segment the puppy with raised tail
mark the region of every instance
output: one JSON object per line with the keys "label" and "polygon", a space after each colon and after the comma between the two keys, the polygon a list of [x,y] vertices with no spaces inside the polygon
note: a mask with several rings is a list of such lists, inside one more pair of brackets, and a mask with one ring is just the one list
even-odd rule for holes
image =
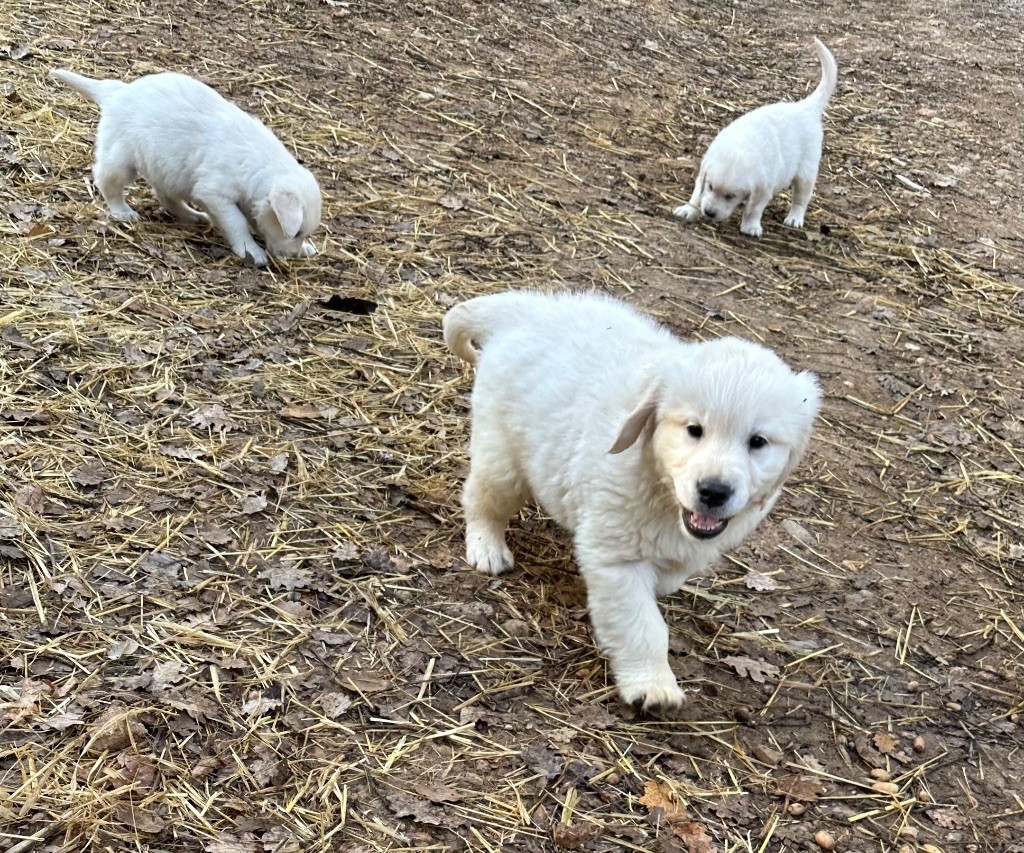
{"label": "puppy with raised tail", "polygon": [[717,221],[727,220],[739,205],[744,205],[740,231],[756,238],[763,233],[761,219],[766,206],[777,193],[792,185],[792,205],[784,224],[801,229],[817,177],[821,156],[823,136],[822,118],[824,110],[837,85],[837,65],[831,53],[819,39],[813,41],[822,67],[822,78],[816,90],[799,102],[779,102],[760,107],[736,119],[716,136],[703,157],[693,192],[688,203],[674,209],[674,215],[690,222],[704,217]]}
{"label": "puppy with raised tail", "polygon": [[100,115],[96,136],[93,177],[114,219],[133,220],[140,217],[125,201],[125,188],[139,176],[148,181],[161,205],[181,222],[195,224],[210,220],[237,256],[263,267],[268,261],[267,254],[253,238],[251,227],[257,230],[272,255],[298,257],[316,254],[308,237],[320,223],[322,200],[318,183],[266,126],[199,81],[178,73],[163,73],[144,76],[130,83],[88,78],[60,68],[50,73],[99,105]]}
{"label": "puppy with raised tail", "polygon": [[475,366],[469,472],[463,491],[468,563],[493,575],[510,569],[514,559],[505,541],[506,524],[530,498],[573,534],[576,559],[585,583],[593,632],[608,658],[622,699],[648,710],[676,708],[684,697],[668,661],[669,634],[655,597],[675,592],[688,578],[704,572],[723,552],[738,545],[770,510],[807,446],[821,397],[814,374],[793,371],[769,349],[734,337],[689,344],[618,300],[597,295],[511,292],[475,298],[451,308],[444,320],[444,340],[453,353]]}

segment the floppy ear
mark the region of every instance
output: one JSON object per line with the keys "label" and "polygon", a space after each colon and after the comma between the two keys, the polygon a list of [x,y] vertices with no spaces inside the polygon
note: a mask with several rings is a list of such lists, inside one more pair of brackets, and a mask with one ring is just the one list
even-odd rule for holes
{"label": "floppy ear", "polygon": [[814,423],[821,405],[821,390],[816,375],[808,371],[803,371],[795,376],[799,404],[799,431],[790,450],[785,467],[762,503],[774,498],[780,491],[785,481],[799,463],[808,447]]}
{"label": "floppy ear", "polygon": [[653,429],[659,405],[660,387],[658,383],[654,382],[647,388],[638,404],[627,417],[620,430],[615,442],[609,450],[609,454],[617,454],[623,452],[634,444],[642,434],[648,439]]}
{"label": "floppy ear", "polygon": [[302,227],[303,215],[301,200],[297,194],[290,190],[282,190],[278,189],[271,192],[268,201],[286,237],[290,239],[297,236]]}

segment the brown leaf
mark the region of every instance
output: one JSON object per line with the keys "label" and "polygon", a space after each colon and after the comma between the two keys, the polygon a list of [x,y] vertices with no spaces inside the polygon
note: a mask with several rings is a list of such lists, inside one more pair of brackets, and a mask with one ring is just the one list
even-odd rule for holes
{"label": "brown leaf", "polygon": [[430,784],[421,786],[416,789],[417,794],[435,804],[450,803],[458,802],[464,799],[463,794],[457,790],[447,786],[439,784]]}
{"label": "brown leaf", "polygon": [[335,719],[343,715],[353,704],[351,697],[347,694],[342,692],[329,692],[321,695],[318,699],[318,703],[327,717]]}
{"label": "brown leaf", "polygon": [[32,510],[38,513],[42,511],[45,501],[45,496],[41,487],[34,483],[26,483],[17,489],[14,493],[14,503]]}
{"label": "brown leaf", "polygon": [[685,843],[686,853],[717,853],[717,848],[708,834],[706,829],[702,824],[692,821],[687,821],[673,824],[671,828],[676,837]]}
{"label": "brown leaf", "polygon": [[552,836],[554,845],[562,849],[577,850],[584,848],[587,843],[601,837],[604,833],[604,828],[595,824],[569,823],[556,823],[552,828]]}
{"label": "brown leaf", "polygon": [[73,481],[81,485],[89,485],[89,486],[101,484],[109,479],[109,475],[103,463],[99,461],[94,461],[82,465],[74,469],[71,473],[71,477]]}
{"label": "brown leaf", "polygon": [[448,209],[455,210],[460,210],[466,207],[467,203],[465,199],[454,195],[446,195],[438,198],[438,204]]}
{"label": "brown leaf", "polygon": [[685,805],[677,802],[670,788],[656,780],[650,780],[645,783],[643,795],[639,798],[639,802],[645,806],[649,812],[660,808],[664,814],[664,819],[668,822],[681,819],[685,814]]}
{"label": "brown leaf", "polygon": [[898,749],[898,741],[891,735],[885,732],[878,732],[873,735],[873,741],[876,747],[882,754],[891,755]]}
{"label": "brown leaf", "polygon": [[131,745],[139,745],[148,739],[148,733],[145,727],[135,716],[131,715],[125,705],[118,703],[109,707],[95,722],[89,729],[90,736],[86,750],[90,754],[119,751]]}
{"label": "brown leaf", "polygon": [[745,676],[760,684],[765,683],[767,678],[778,676],[779,668],[762,660],[756,661],[746,656],[730,656],[722,659],[723,663],[730,665],[740,676]]}
{"label": "brown leaf", "polygon": [[820,781],[795,774],[787,774],[776,778],[775,783],[775,794],[793,800],[809,803],[815,802],[827,789]]}
{"label": "brown leaf", "polygon": [[115,818],[123,825],[142,833],[153,834],[160,832],[165,826],[164,820],[141,809],[131,804],[126,804],[117,808],[114,813]]}
{"label": "brown leaf", "polygon": [[210,403],[192,412],[189,426],[204,429],[210,429],[218,432],[225,433],[241,425],[229,415],[220,403]]}

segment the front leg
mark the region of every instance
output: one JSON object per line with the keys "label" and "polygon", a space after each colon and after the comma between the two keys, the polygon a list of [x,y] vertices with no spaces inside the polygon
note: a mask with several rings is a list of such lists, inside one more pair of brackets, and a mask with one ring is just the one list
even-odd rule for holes
{"label": "front leg", "polygon": [[626,702],[645,711],[656,711],[677,708],[683,703],[684,695],[668,663],[668,628],[657,605],[655,594],[658,578],[658,568],[646,561],[611,565],[586,563],[581,559],[581,570],[587,589],[589,613],[597,642],[609,660],[620,696]]}
{"label": "front leg", "polygon": [[741,232],[746,235],[759,238],[763,232],[761,220],[764,211],[773,196],[761,190],[753,190],[746,201],[740,227]]}
{"label": "front leg", "polygon": [[684,205],[679,206],[674,209],[673,215],[686,221],[694,221],[704,217],[700,209],[700,201],[704,187],[704,174],[702,170],[698,175],[694,189],[688,202]]}
{"label": "front leg", "polygon": [[195,201],[204,208],[215,228],[222,234],[235,254],[244,260],[248,258],[257,266],[265,266],[268,262],[268,255],[254,240],[247,218],[238,205],[221,197],[201,195],[197,194]]}

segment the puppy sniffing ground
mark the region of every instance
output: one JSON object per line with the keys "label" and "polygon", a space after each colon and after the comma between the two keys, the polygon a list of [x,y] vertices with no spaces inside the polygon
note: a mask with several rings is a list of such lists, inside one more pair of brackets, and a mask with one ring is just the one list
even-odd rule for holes
{"label": "puppy sniffing ground", "polygon": [[688,344],[620,301],[596,295],[510,292],[468,300],[450,309],[444,320],[444,338],[451,351],[477,367],[472,399],[471,463],[463,494],[468,563],[493,575],[510,569],[514,559],[504,539],[507,523],[530,498],[573,534],[576,560],[585,582],[593,631],[610,662],[620,695],[627,702],[649,709],[678,707],[684,696],[668,663],[668,631],[655,598],[673,592],[748,535],[773,506],[785,480],[805,451],[821,395],[814,374],[794,372],[768,348],[735,338]]}
{"label": "puppy sniffing ground", "polygon": [[149,183],[162,206],[180,221],[191,224],[211,221],[235,254],[260,266],[268,263],[267,253],[254,239],[251,228],[256,228],[270,254],[295,257],[312,256],[316,250],[307,238],[319,226],[322,200],[318,183],[267,127],[199,81],[176,72],[148,75],[129,83],[88,78],[60,68],[50,73],[100,106],[100,118],[96,134],[94,179],[114,218],[125,220],[140,218],[124,199],[127,186],[140,176]]}
{"label": "puppy sniffing ground", "polygon": [[802,101],[773,103],[756,109],[736,119],[716,136],[704,155],[690,201],[674,210],[674,216],[690,221],[704,217],[717,221],[727,220],[739,205],[745,205],[740,227],[742,233],[756,237],[763,233],[761,219],[766,206],[777,193],[792,185],[792,206],[784,222],[788,226],[801,229],[817,177],[821,157],[823,137],[822,116],[836,86],[837,66],[831,53],[819,39],[813,41],[822,67],[822,78],[816,89]]}

